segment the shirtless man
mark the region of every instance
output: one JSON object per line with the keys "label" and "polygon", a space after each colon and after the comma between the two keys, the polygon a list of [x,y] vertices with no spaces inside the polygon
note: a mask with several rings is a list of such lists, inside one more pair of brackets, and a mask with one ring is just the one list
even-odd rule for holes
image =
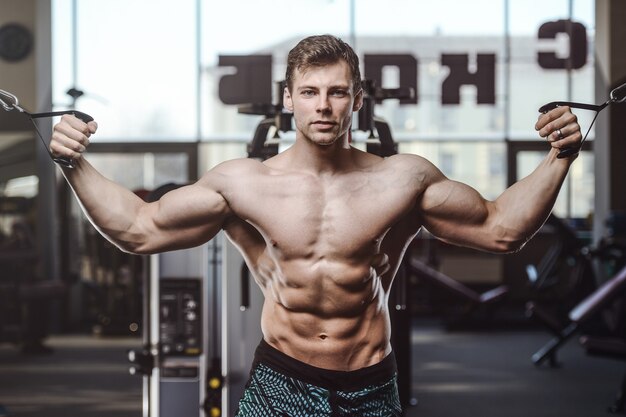
{"label": "shirtless man", "polygon": [[390,344],[390,325],[387,296],[406,248],[422,227],[446,242],[492,252],[511,252],[520,249],[541,226],[549,214],[573,159],[556,159],[559,147],[580,146],[580,128],[569,108],[561,107],[539,117],[535,129],[553,145],[544,160],[531,174],[503,192],[495,201],[486,201],[472,187],[447,179],[435,166],[417,155],[399,154],[384,159],[350,147],[349,138],[353,112],[358,111],[364,101],[357,57],[349,46],[337,38],[325,35],[303,39],[288,55],[284,106],[293,113],[297,137],[293,147],[262,163],[248,158],[225,162],[206,172],[197,182],[168,193],[155,203],[146,203],[127,190],[102,177],[82,156],[97,125],[66,116],[55,126],[50,148],[53,155],[74,158],[77,168],[62,171],[94,226],[123,251],[146,254],[197,246],[209,240],[222,228],[240,250],[265,297],[261,321],[264,340],[259,344],[247,389],[240,403],[238,416],[395,416],[401,413],[395,378],[396,366]]}

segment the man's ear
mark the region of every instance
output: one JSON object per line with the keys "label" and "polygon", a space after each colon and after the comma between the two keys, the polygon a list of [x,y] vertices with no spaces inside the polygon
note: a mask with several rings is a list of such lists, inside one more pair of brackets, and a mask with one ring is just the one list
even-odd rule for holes
{"label": "man's ear", "polygon": [[353,112],[356,112],[360,110],[363,104],[363,97],[364,93],[362,88],[355,96],[354,102],[353,105]]}
{"label": "man's ear", "polygon": [[291,95],[289,91],[288,87],[285,87],[283,93],[283,105],[288,111],[293,112],[293,103]]}

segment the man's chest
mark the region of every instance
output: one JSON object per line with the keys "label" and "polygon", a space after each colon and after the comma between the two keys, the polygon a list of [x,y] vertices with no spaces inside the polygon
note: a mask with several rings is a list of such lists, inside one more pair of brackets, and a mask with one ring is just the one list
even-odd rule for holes
{"label": "man's chest", "polygon": [[268,245],[279,248],[287,255],[312,257],[332,253],[346,257],[355,256],[364,251],[371,252],[372,248],[377,247],[389,228],[406,216],[414,206],[416,189],[398,186],[384,176],[373,174],[361,174],[323,180],[302,175],[291,175],[263,177],[241,181],[226,197],[231,208],[237,216],[251,224],[261,233]]}

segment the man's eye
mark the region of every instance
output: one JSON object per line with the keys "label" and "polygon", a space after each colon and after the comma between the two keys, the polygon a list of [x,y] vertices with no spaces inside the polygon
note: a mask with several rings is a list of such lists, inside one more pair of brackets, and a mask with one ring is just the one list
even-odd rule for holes
{"label": "man's eye", "polygon": [[333,91],[331,94],[336,97],[345,97],[347,94],[347,92],[343,90],[335,90],[337,91]]}
{"label": "man's eye", "polygon": [[304,96],[313,96],[315,94],[313,90],[304,90],[300,93]]}

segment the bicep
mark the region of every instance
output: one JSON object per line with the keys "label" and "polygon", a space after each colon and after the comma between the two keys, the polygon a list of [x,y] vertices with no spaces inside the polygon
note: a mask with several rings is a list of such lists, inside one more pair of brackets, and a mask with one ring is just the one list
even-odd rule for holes
{"label": "bicep", "polygon": [[219,231],[230,212],[228,204],[222,195],[211,187],[204,180],[196,183],[178,188],[163,195],[158,201],[145,205],[140,216],[146,236],[146,246],[143,251],[150,253],[196,246],[209,240]]}
{"label": "bicep", "polygon": [[438,173],[433,180],[425,189],[420,198],[419,205],[424,227],[431,233],[442,240],[455,244],[483,249],[490,249],[489,244],[491,239],[489,221],[495,208],[493,203],[485,199],[473,188],[465,184],[445,178],[442,173]]}

